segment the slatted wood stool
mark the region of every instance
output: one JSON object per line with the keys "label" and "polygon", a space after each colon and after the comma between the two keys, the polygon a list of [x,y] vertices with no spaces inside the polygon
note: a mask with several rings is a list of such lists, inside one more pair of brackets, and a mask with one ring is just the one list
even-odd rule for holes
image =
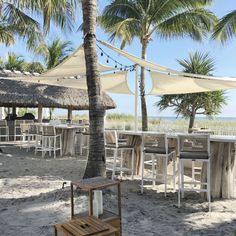
{"label": "slatted wood stool", "polygon": [[91,235],[102,236],[107,236],[116,235],[118,231],[117,229],[108,224],[93,216],[87,216],[89,217],[85,217],[72,220],[59,224],[55,224],[55,236],[59,235],[57,233],[61,231],[63,235],[68,236],[87,236]]}

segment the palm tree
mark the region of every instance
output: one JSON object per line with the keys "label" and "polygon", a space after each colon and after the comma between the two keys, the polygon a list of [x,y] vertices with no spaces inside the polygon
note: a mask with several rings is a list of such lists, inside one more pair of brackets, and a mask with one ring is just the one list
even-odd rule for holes
{"label": "palm tree", "polygon": [[84,45],[84,49],[86,65],[86,72],[87,84],[89,100],[89,109],[90,131],[90,137],[89,154],[86,168],[85,172],[84,177],[103,176],[105,173],[105,161],[104,138],[104,120],[105,110],[102,103],[101,92],[100,80],[100,76],[98,68],[98,63],[96,49],[96,7],[96,0],[83,0],[82,3],[83,15],[83,19]]}
{"label": "palm tree", "polygon": [[[155,104],[158,106],[161,111],[171,107],[173,108],[177,116],[181,115],[185,118],[189,118],[189,132],[192,132],[192,128],[194,127],[194,123],[196,115],[199,114],[210,116],[219,114],[223,105],[226,104],[226,99],[222,91],[215,91],[213,92],[209,92],[189,94],[169,95],[165,95],[161,97],[160,101]],[[208,53],[205,54],[197,52],[189,55],[189,58],[182,60],[178,60],[179,64],[185,69],[183,71],[187,73],[197,74],[208,75],[214,70],[214,60],[210,57]]]}
{"label": "palm tree", "polygon": [[29,62],[31,63],[27,63],[25,67],[25,70],[32,73],[34,72],[41,73],[45,71],[43,70],[45,70],[43,65],[39,62]]}
{"label": "palm tree", "polygon": [[44,44],[44,43],[39,46],[35,51],[36,54],[42,55],[46,64],[47,69],[50,69],[56,66],[62,62],[63,60],[67,58],[69,54],[73,51],[73,49],[71,41],[62,41],[58,38],[57,38],[49,45]]}
{"label": "palm tree", "polygon": [[4,64],[4,68],[10,70],[16,70],[23,71],[25,69],[26,63],[23,57],[21,56],[19,56],[12,52],[9,52],[7,57],[7,61]]}
{"label": "palm tree", "polygon": [[51,20],[52,21],[63,29],[68,29],[72,28],[72,21],[74,18],[74,6],[76,6],[76,0],[62,0],[64,1],[52,0],[45,1],[37,0],[17,0],[19,1],[11,0],[0,0],[0,43],[8,45],[15,43],[15,36],[19,36],[27,41],[28,48],[32,49],[41,42],[43,38],[41,33],[40,24],[31,16],[35,13],[43,17],[43,22],[44,32],[47,33],[50,27]]}
{"label": "palm tree", "polygon": [[[147,49],[148,45],[152,38],[153,34],[157,34],[161,38],[167,39],[179,37],[190,36],[192,39],[200,41],[213,27],[217,20],[216,16],[211,12],[203,8],[205,7],[213,2],[213,0],[152,0],[114,0],[107,6],[106,6],[102,14],[98,19],[101,26],[111,35],[110,39],[113,40],[117,38],[121,39],[121,47],[124,47],[127,43],[131,43],[136,36],[139,39],[142,46],[141,58],[146,60]],[[145,87],[144,83],[145,75],[145,69],[141,67],[140,86],[141,103],[142,113],[142,130],[147,130],[148,126],[147,117],[147,112],[145,96]]]}
{"label": "palm tree", "polygon": [[230,39],[234,36],[236,36],[236,10],[234,10],[222,17],[218,23],[215,27],[214,32],[212,36],[213,39],[220,39],[222,43],[223,43],[229,39]]}

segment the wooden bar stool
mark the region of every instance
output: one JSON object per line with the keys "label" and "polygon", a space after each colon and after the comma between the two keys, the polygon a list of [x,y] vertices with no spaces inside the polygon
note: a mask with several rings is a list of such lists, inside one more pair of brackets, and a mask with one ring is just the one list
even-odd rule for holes
{"label": "wooden bar stool", "polygon": [[60,232],[66,236],[87,236],[91,235],[102,236],[106,236],[117,235],[118,231],[119,230],[115,228],[108,224],[93,216],[87,216],[89,217],[85,217],[71,220],[60,224],[56,224],[55,227],[55,236],[57,236],[59,231]]}

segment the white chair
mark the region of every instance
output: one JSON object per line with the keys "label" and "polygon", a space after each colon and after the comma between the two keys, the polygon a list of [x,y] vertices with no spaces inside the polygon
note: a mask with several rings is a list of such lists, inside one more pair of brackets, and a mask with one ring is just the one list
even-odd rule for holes
{"label": "white chair", "polygon": [[[178,202],[178,207],[180,207],[181,196],[183,198],[186,191],[206,192],[208,200],[209,211],[211,211],[211,207],[210,172],[210,136],[201,134],[190,134],[188,135],[178,135],[178,145],[179,167],[179,179]],[[195,175],[195,169],[194,171],[195,164],[192,164],[192,181],[184,181],[184,164],[188,161],[204,163],[207,163],[207,182],[201,182],[202,179],[196,180]],[[201,187],[204,186],[205,188]]]}
{"label": "white chair", "polygon": [[[143,134],[142,139],[142,156],[141,161],[142,163],[141,181],[141,191],[143,194],[143,189],[144,181],[152,181],[152,182],[154,186],[158,180],[159,182],[159,180],[158,176],[162,178],[165,185],[165,195],[166,197],[167,185],[167,179],[169,175],[168,174],[168,169],[167,171],[169,161],[172,159],[173,168],[173,172],[171,175],[173,183],[173,188],[175,191],[176,167],[176,152],[174,148],[169,148],[168,145],[168,140],[166,134],[162,133],[156,134]],[[145,165],[151,166],[151,177],[149,176],[145,176],[144,171],[145,173]],[[163,165],[161,166],[163,169],[162,173],[158,173],[158,167],[160,170],[160,166],[158,166],[161,162],[162,160]]]}
{"label": "white chair", "polygon": [[20,130],[21,134],[20,139],[20,149],[22,148],[26,148],[28,152],[29,148],[29,140],[33,138],[32,137],[29,133],[29,124],[27,124],[21,123],[20,126]]}
{"label": "white chair", "polygon": [[[117,131],[113,130],[106,130],[105,132],[104,130],[105,136],[105,147],[106,153],[107,155],[107,150],[109,150],[113,151],[114,156],[113,154],[112,173],[112,179],[114,179],[116,171],[120,171],[120,177],[122,177],[124,171],[125,172],[131,172],[131,176],[133,180],[134,172],[134,147],[123,142],[121,143],[118,142],[118,136]],[[130,158],[130,156],[128,155],[123,155],[124,150],[131,151],[131,168],[124,167],[123,164],[123,158]],[[120,163],[120,167],[117,166],[117,161],[121,162]],[[117,152],[120,152],[120,156],[118,155],[119,153]],[[119,157],[119,161],[118,159]]]}
{"label": "white chair", "polygon": [[29,134],[28,143],[28,148],[30,149],[31,147],[35,148],[35,155],[37,152],[41,147],[41,135],[38,130],[39,128],[38,124],[33,123],[31,124],[27,124],[29,125],[28,136]]}
{"label": "white chair", "polygon": [[55,127],[50,125],[45,125],[47,126],[42,126],[42,157],[44,157],[47,151],[51,157],[51,152],[55,153],[54,154],[54,158],[56,158],[56,151],[60,150],[60,156],[62,156],[62,139],[61,134],[56,134],[56,132]]}
{"label": "white chair", "polygon": [[5,120],[0,120],[0,137],[4,137],[5,139],[5,141],[9,141],[9,128],[7,124],[7,121]]}
{"label": "white chair", "polygon": [[21,140],[22,133],[21,128],[21,124],[24,124],[24,120],[14,120],[14,141],[16,141],[18,136],[19,137],[20,137]]}

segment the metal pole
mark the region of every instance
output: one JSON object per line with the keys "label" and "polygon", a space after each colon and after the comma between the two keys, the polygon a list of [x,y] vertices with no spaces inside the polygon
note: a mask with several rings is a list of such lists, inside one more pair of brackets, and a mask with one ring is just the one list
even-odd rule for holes
{"label": "metal pole", "polygon": [[139,69],[138,65],[136,65],[136,69],[135,82],[135,131],[138,131],[138,67]]}

